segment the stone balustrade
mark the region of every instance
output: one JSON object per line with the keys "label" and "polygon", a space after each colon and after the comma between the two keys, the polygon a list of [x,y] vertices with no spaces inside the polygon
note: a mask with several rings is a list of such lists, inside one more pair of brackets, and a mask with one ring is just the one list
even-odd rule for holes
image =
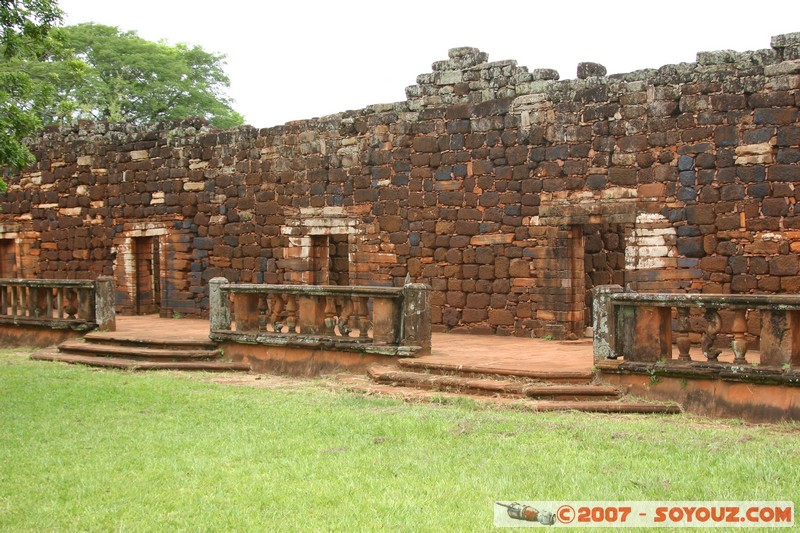
{"label": "stone balustrade", "polygon": [[[717,340],[722,326],[721,309],[733,312],[733,318],[728,328],[735,364],[746,364],[748,321],[750,313],[757,312],[759,317],[758,335],[760,356],[759,365],[774,367],[800,367],[800,295],[688,294],[623,292],[622,286],[606,285],[594,289],[594,351],[596,360],[623,358],[629,362],[656,362],[673,360],[673,337],[677,350],[677,361],[690,362],[692,322],[699,318],[704,327],[699,345],[705,358],[715,362],[720,353]],[[701,313],[692,313],[691,309],[702,309]]]}
{"label": "stone balustrade", "polygon": [[0,325],[37,326],[61,329],[87,330],[96,328],[113,331],[115,327],[114,288],[113,279],[109,277],[100,277],[95,280],[12,279],[0,279]]}
{"label": "stone balustrade", "polygon": [[421,355],[431,352],[430,286],[420,284],[408,284],[401,288],[357,286],[244,284],[229,284],[225,278],[215,278],[210,281],[210,305],[211,339],[219,342],[230,341],[241,343],[299,347],[320,346],[346,351],[392,353],[398,355]]}

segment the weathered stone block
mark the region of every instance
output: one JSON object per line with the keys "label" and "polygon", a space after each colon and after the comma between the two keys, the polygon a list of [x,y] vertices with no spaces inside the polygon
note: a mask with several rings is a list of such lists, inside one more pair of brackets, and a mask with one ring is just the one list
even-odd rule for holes
{"label": "weathered stone block", "polygon": [[507,325],[509,326],[515,324],[515,318],[514,314],[511,310],[503,309],[489,309],[488,314],[489,324],[494,326]]}
{"label": "weathered stone block", "polygon": [[798,256],[793,254],[791,255],[780,255],[769,259],[769,272],[771,275],[784,276],[797,275],[799,266],[798,263]]}
{"label": "weathered stone block", "polygon": [[598,63],[590,62],[580,62],[577,67],[577,79],[586,79],[590,77],[601,76],[606,76],[608,70],[604,66]]}

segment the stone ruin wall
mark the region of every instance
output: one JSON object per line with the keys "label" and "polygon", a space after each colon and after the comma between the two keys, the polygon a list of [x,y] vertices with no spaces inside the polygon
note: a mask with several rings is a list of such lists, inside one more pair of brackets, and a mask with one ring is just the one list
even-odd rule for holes
{"label": "stone ruin wall", "polygon": [[337,282],[316,273],[323,265],[351,284],[401,285],[405,277],[434,286],[433,317],[438,329],[528,336],[580,332],[589,318],[586,304],[591,286],[616,282],[635,290],[780,293],[800,291],[800,210],[795,185],[800,179],[800,33],[773,37],[770,49],[748,52],[721,51],[698,54],[697,62],[608,76],[600,64],[580,64],[577,80],[561,80],[551,69],[528,70],[512,61],[489,62],[485,52],[461,47],[406,89],[408,100],[259,130],[247,126],[222,132],[194,122],[139,128],[122,124],[88,123],[49,129],[31,143],[39,163],[11,180],[0,213],[0,238],[24,237],[17,250],[25,263],[20,275],[53,278],[116,277],[120,310],[130,312],[132,242],[148,235],[160,245],[162,315],[207,313],[207,280],[221,275],[236,283]]}

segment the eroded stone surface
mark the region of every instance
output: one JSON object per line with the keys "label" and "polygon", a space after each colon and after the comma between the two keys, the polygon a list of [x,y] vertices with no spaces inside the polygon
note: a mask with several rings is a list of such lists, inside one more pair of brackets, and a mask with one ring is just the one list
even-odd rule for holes
{"label": "eroded stone surface", "polygon": [[252,283],[315,282],[324,248],[330,269],[346,284],[401,286],[406,276],[433,287],[431,315],[435,329],[528,336],[556,329],[579,333],[591,320],[591,287],[612,283],[642,291],[755,292],[796,292],[800,286],[794,255],[800,248],[800,217],[795,213],[800,153],[798,39],[790,34],[773,38],[771,49],[751,52],[724,51],[698,54],[698,61],[623,74],[602,75],[596,68],[585,79],[563,80],[547,69],[529,70],[513,61],[489,61],[488,55],[474,48],[456,48],[407,90],[408,100],[262,129],[246,127],[220,131],[194,121],[139,128],[127,125],[81,123],[45,131],[31,144],[38,163],[12,179],[0,212],[0,238],[15,240],[21,277],[92,278],[101,274],[115,277],[117,305],[124,313],[134,310],[134,241],[154,238],[161,253],[161,314],[205,315],[208,308],[208,281],[215,277]]}

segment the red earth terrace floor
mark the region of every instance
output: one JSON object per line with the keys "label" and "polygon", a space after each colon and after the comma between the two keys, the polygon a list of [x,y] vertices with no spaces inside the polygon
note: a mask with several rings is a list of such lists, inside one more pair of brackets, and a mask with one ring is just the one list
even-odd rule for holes
{"label": "red earth terrace floor", "polygon": [[[551,372],[591,372],[593,365],[593,354],[591,338],[574,341],[562,341],[499,336],[434,333],[432,341],[432,355],[416,358],[414,362],[421,364],[434,364],[467,371],[472,367],[498,374],[516,374]],[[92,332],[91,336],[108,338],[137,339],[155,342],[163,340],[192,342],[197,341],[208,341],[209,329],[209,320],[184,318],[179,319],[161,318],[156,315],[142,316],[117,316],[117,332]],[[704,360],[699,347],[694,346],[691,352],[692,359],[696,361]],[[725,349],[719,357],[720,361],[731,362],[734,354]],[[758,363],[758,352],[751,351],[746,355],[749,363]],[[672,356],[677,358],[677,349]]]}
{"label": "red earth terrace floor", "polygon": [[[589,339],[563,342],[511,337],[434,333],[432,355],[416,358],[420,362],[437,363],[466,369],[471,367],[509,372],[575,371],[580,372],[590,372],[593,364],[592,345]],[[208,341],[209,324],[207,320],[185,318],[173,319],[150,316],[117,316],[117,332],[93,332],[92,337],[138,339],[156,342],[160,340]]]}

